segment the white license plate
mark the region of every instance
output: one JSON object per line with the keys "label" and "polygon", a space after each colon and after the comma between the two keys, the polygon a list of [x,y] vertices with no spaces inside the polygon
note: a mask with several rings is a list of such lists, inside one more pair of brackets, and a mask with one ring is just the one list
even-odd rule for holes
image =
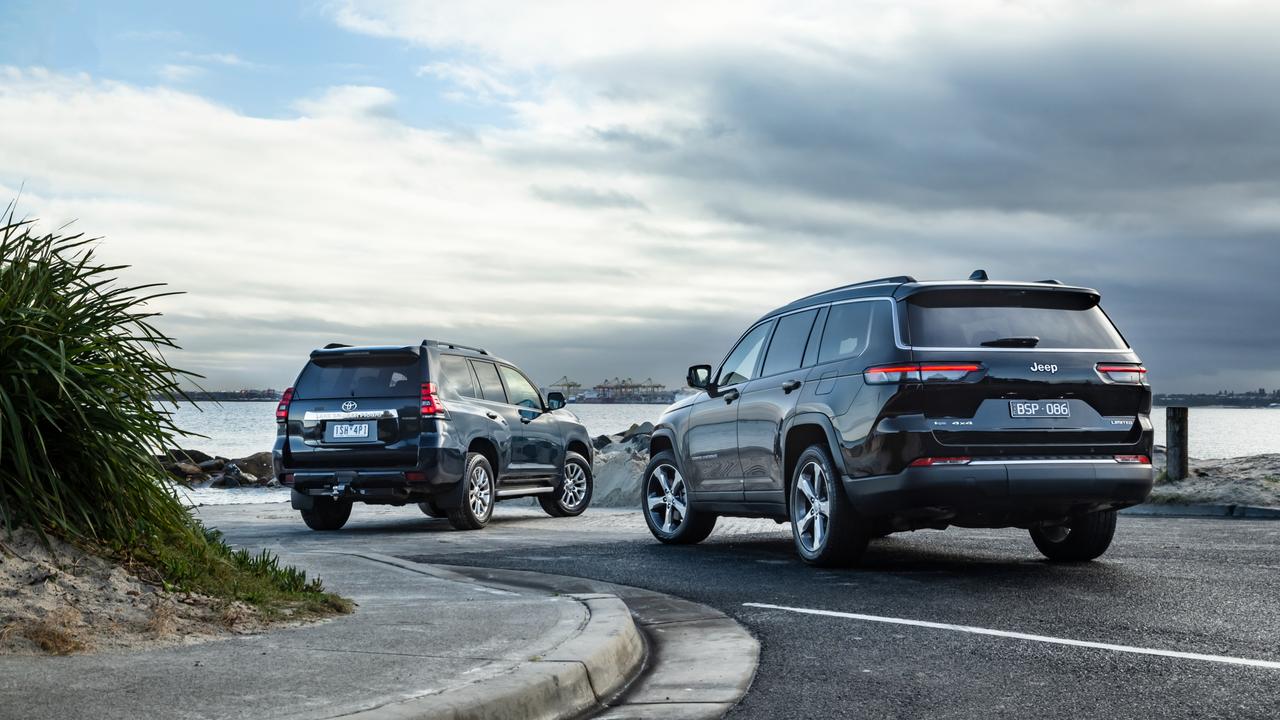
{"label": "white license plate", "polygon": [[341,423],[332,426],[332,435],[334,439],[368,439],[370,431],[370,423]]}
{"label": "white license plate", "polygon": [[1010,416],[1016,418],[1061,418],[1070,417],[1070,403],[1066,401],[1009,401]]}

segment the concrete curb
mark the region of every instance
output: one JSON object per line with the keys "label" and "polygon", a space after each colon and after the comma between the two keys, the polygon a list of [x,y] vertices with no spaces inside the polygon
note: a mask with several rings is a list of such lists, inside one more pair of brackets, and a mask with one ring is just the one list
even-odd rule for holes
{"label": "concrete curb", "polygon": [[1154,517],[1170,517],[1191,518],[1200,517],[1280,520],[1280,508],[1227,504],[1155,504],[1149,503],[1131,507],[1120,511],[1122,515]]}
{"label": "concrete curb", "polygon": [[[646,645],[625,603],[614,595],[594,593],[567,595],[586,607],[589,617],[575,635],[545,654],[518,664],[511,672],[441,693],[425,695],[341,716],[355,720],[554,720],[579,717],[604,707],[605,703],[624,689],[644,668]],[[376,553],[342,553],[384,563],[407,570],[474,585],[494,594],[509,595],[509,591],[494,588],[463,574]]]}
{"label": "concrete curb", "polygon": [[734,619],[713,608],[692,601],[640,588],[568,576],[516,570],[458,566],[448,571],[437,565],[436,570],[469,576],[476,581],[501,588],[534,589],[564,593],[606,592],[623,599],[649,643],[649,661],[644,673],[594,717],[604,720],[711,720],[723,717],[746,695],[753,681],[761,650],[758,641]]}

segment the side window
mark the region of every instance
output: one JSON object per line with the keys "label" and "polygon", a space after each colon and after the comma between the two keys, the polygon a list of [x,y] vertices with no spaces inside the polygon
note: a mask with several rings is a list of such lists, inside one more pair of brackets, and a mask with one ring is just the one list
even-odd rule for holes
{"label": "side window", "polygon": [[762,376],[767,376],[800,368],[806,345],[817,311],[813,310],[782,317],[772,338],[764,362]]}
{"label": "side window", "polygon": [[440,359],[441,373],[442,371],[441,386],[446,392],[450,392],[457,396],[471,398],[480,398],[480,393],[467,361],[462,357],[450,355],[441,355]]}
{"label": "side window", "polygon": [[508,391],[509,403],[528,408],[542,410],[542,403],[540,394],[524,376],[513,368],[506,366],[497,366]]}
{"label": "side window", "polygon": [[479,382],[483,399],[498,402],[507,402],[505,393],[495,365],[491,363],[480,361],[470,361]]}
{"label": "side window", "polygon": [[829,310],[829,307],[821,307],[819,311],[808,339],[804,355],[802,366],[807,368],[812,366],[817,363],[818,352],[821,342],[821,337],[826,321]]}
{"label": "side window", "polygon": [[831,306],[826,323],[818,359],[819,363],[859,356],[867,349],[871,337],[873,312],[878,302],[853,302]]}
{"label": "side window", "polygon": [[727,387],[747,381],[755,376],[754,371],[763,349],[764,344],[774,323],[768,322],[758,326],[749,332],[739,343],[724,362],[718,374],[717,387]]}

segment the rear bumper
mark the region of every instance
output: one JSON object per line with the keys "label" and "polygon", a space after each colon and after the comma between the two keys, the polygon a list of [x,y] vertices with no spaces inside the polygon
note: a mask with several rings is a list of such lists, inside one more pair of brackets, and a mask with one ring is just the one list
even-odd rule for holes
{"label": "rear bumper", "polygon": [[422,448],[419,452],[419,464],[415,466],[390,468],[372,467],[307,467],[291,468],[284,466],[278,468],[280,477],[291,476],[292,482],[284,483],[293,489],[292,497],[295,509],[310,509],[316,496],[380,504],[398,504],[428,500],[456,494],[461,485],[466,453],[444,448]]}
{"label": "rear bumper", "polygon": [[1107,459],[1091,460],[977,460],[967,465],[909,467],[898,474],[844,479],[844,489],[856,509],[864,516],[889,519],[892,527],[903,529],[951,524],[978,527],[1001,527],[1051,522],[1082,513],[1126,507],[1143,502],[1151,491],[1154,479],[1152,465],[1120,463]]}

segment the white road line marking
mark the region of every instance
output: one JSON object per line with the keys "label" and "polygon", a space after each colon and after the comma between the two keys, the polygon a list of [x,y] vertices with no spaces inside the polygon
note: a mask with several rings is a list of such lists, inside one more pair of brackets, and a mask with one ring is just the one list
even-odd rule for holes
{"label": "white road line marking", "polygon": [[1228,664],[1275,669],[1280,669],[1280,661],[1261,660],[1148,648],[1069,639],[943,623],[844,612],[747,602],[742,605],[749,607],[778,610],[796,613],[928,628],[1062,645],[1147,655],[1206,661]]}

